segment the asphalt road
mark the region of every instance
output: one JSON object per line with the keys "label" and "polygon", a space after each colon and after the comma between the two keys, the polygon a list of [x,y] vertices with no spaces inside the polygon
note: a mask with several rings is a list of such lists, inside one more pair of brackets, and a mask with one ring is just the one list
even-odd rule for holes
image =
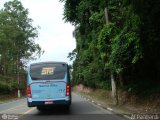
{"label": "asphalt road", "polygon": [[0,104],[0,120],[8,119],[9,120],[13,119],[24,120],[127,120],[127,119],[122,117],[107,110],[102,108],[101,107],[90,102],[85,99],[74,93],[72,95],[72,104],[69,111],[65,110],[62,108],[54,108],[41,112],[36,109],[36,107],[27,108],[26,99],[22,99],[6,103],[2,104]]}

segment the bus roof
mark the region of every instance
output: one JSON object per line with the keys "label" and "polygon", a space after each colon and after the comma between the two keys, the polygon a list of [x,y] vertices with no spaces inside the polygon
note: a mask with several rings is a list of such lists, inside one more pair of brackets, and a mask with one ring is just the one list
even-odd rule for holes
{"label": "bus roof", "polygon": [[49,63],[64,64],[68,64],[66,62],[62,62],[52,61],[47,61],[45,62],[41,62],[31,63],[30,65],[42,64]]}

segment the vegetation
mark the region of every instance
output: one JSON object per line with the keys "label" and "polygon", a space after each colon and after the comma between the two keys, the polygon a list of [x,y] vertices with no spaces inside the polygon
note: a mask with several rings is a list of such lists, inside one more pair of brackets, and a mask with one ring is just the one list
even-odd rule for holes
{"label": "vegetation", "polygon": [[[76,49],[71,52],[68,57],[75,59],[73,63],[73,70],[72,74],[73,80],[73,84],[77,84],[82,83],[82,84],[96,88],[100,88],[109,89],[111,88],[110,78],[111,70],[115,76],[117,87],[141,96],[146,96],[151,94],[160,92],[159,84],[160,74],[160,62],[159,58],[160,54],[160,22],[159,24],[160,18],[160,1],[140,0],[76,0],[59,0],[64,3],[64,20],[74,25],[75,27],[73,34],[76,40]],[[106,7],[108,11],[109,24],[106,25],[105,12]]]}
{"label": "vegetation", "polygon": [[14,0],[5,3],[3,8],[0,11],[0,93],[7,93],[17,88],[17,79],[16,75],[20,73],[21,74],[25,72],[25,66],[27,61],[33,59],[35,59],[37,55],[41,55],[41,49],[39,45],[35,43],[34,38],[38,37],[38,33],[37,28],[39,27],[33,27],[32,24],[32,19],[28,18],[28,10],[23,7],[20,1],[16,0]]}

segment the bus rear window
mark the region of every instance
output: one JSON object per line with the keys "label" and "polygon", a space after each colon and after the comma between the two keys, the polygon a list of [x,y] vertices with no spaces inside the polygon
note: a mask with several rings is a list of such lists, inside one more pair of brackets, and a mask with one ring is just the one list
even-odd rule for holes
{"label": "bus rear window", "polygon": [[65,75],[67,68],[66,70],[66,66],[65,64],[51,63],[44,63],[42,64],[35,64],[31,65],[30,70],[30,75],[32,80],[53,80],[60,79],[64,79]]}

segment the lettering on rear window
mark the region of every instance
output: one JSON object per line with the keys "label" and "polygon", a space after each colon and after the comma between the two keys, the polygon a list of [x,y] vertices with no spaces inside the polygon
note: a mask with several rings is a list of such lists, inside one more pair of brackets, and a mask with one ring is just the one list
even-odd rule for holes
{"label": "lettering on rear window", "polygon": [[43,69],[42,67],[41,74],[42,75],[53,75],[54,73],[55,67],[44,67]]}

